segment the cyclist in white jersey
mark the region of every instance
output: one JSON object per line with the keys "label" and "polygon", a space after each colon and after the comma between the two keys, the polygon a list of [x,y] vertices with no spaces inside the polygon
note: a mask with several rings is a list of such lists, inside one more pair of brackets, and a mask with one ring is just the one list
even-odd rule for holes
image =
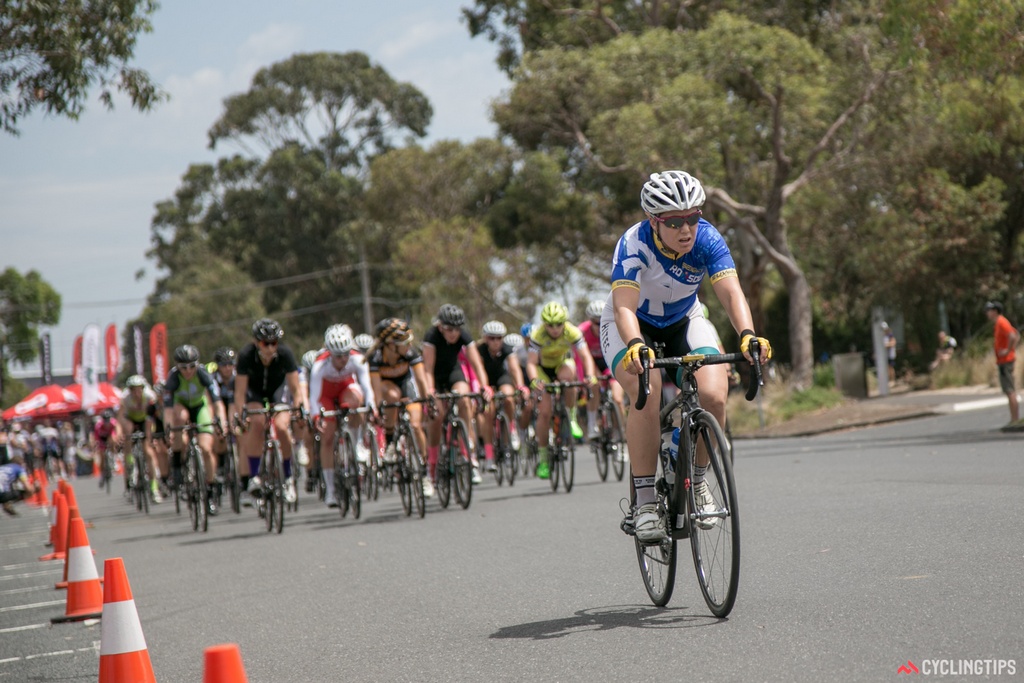
{"label": "cyclist in white jersey", "polygon": [[[751,313],[737,276],[733,259],[722,236],[700,213],[706,195],[699,181],[682,170],[653,173],[640,191],[641,206],[647,217],[627,230],[618,241],[612,261],[611,292],[602,315],[600,331],[602,349],[619,382],[635,402],[646,356],[653,359],[650,343],[665,343],[665,356],[719,352],[714,329],[705,317],[697,293],[706,275],[741,339],[740,349],[749,358],[750,340],[758,339],[762,363],[772,356],[768,341],[755,335]],[[665,538],[666,527],[655,502],[655,477],[660,436],[659,402],[650,400],[642,410],[631,409],[627,417],[627,439],[637,506],[632,512],[637,538],[644,542],[657,542]],[[696,372],[700,404],[724,424],[729,375],[724,365],[707,365]],[[709,461],[706,453],[698,449],[692,482],[699,504],[710,506],[704,474]],[[651,396],[661,396],[661,376],[650,373]]]}
{"label": "cyclist in white jersey", "polygon": [[[360,353],[354,349],[354,344],[350,328],[344,325],[333,325],[325,331],[325,350],[312,366],[309,388],[310,411],[317,429],[321,434],[320,458],[326,486],[325,502],[330,507],[337,507],[334,488],[334,458],[333,447],[337,424],[337,418],[320,419],[321,406],[327,411],[335,410],[336,405],[354,409],[365,405],[375,409],[375,396],[371,385],[368,367]],[[364,417],[360,415],[351,415],[348,421],[360,460],[366,461],[369,455],[360,437],[360,429]]]}

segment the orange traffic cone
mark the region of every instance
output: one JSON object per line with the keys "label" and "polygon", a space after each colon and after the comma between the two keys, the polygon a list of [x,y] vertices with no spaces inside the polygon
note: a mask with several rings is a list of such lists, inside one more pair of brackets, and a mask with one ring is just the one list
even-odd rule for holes
{"label": "orange traffic cone", "polygon": [[77,499],[74,490],[71,484],[69,482],[65,487],[65,494],[64,494],[67,499],[69,509],[72,507],[78,508]]}
{"label": "orange traffic cone", "polygon": [[87,536],[84,523],[79,517],[72,519],[67,557],[68,574],[66,609],[64,617],[55,617],[50,620],[55,623],[102,617],[103,591]]}
{"label": "orange traffic cone", "polygon": [[66,495],[66,489],[68,485],[67,481],[63,479],[59,479],[57,489],[62,495]]}
{"label": "orange traffic cone", "polygon": [[49,537],[47,541],[44,545],[47,547],[53,547],[54,528],[56,523],[57,505],[57,497],[60,492],[56,489],[52,492],[51,502],[48,511]]}
{"label": "orange traffic cone", "polygon": [[223,644],[210,647],[205,650],[204,657],[205,661],[203,683],[248,683],[242,660],[239,646],[235,644]]}
{"label": "orange traffic cone", "polygon": [[55,503],[55,521],[51,531],[51,536],[52,552],[39,558],[40,561],[48,561],[52,560],[65,559],[67,543],[68,519],[69,513],[66,498],[58,492],[54,493]]}
{"label": "orange traffic cone", "polygon": [[99,683],[155,683],[155,677],[122,558],[112,558],[105,561],[104,575],[106,579],[103,594],[100,652]]}

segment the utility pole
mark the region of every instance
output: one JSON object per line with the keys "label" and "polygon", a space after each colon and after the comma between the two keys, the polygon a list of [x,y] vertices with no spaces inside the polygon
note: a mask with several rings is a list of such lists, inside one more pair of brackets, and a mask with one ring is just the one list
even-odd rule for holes
{"label": "utility pole", "polygon": [[365,245],[360,244],[360,274],[364,315],[364,331],[371,332],[374,328],[374,319],[371,300],[370,281],[368,265],[366,257]]}

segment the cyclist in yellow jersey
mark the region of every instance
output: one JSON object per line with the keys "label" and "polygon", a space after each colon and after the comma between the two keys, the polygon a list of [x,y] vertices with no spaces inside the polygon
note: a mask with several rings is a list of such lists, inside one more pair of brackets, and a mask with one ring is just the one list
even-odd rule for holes
{"label": "cyclist in yellow jersey", "polygon": [[[144,452],[150,469],[151,499],[153,503],[162,503],[162,497],[157,486],[161,475],[153,445],[153,420],[157,411],[157,395],[149,387],[142,375],[136,374],[128,377],[125,384],[126,388],[121,397],[121,402],[117,416],[124,434],[130,435],[136,432],[144,433],[145,437],[143,444]],[[131,445],[129,441],[126,445],[126,453],[130,453]]]}
{"label": "cyclist in yellow jersey", "polygon": [[[559,381],[566,382],[576,381],[577,375],[573,354],[574,349],[584,364],[584,374],[588,383],[597,384],[596,367],[582,334],[577,327],[568,321],[568,312],[565,306],[557,302],[548,302],[541,311],[541,324],[533,329],[530,336],[526,374],[532,389],[542,390],[547,382]],[[545,479],[549,478],[549,430],[552,411],[551,394],[544,393],[539,399],[536,421],[536,434],[538,446],[537,477]],[[583,435],[575,419],[575,409],[576,389],[569,389],[564,393],[566,405],[570,406],[573,434],[576,439]]]}

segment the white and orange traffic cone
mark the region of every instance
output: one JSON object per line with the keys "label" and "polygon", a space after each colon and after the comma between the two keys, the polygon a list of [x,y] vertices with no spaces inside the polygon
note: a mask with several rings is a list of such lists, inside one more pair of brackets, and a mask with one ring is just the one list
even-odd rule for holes
{"label": "white and orange traffic cone", "polygon": [[99,683],[155,683],[155,677],[141,625],[122,558],[112,558],[105,561],[100,651]]}
{"label": "white and orange traffic cone", "polygon": [[206,648],[204,655],[204,670],[203,683],[248,683],[239,647],[237,644],[222,644]]}
{"label": "white and orange traffic cone", "polygon": [[50,619],[54,623],[82,620],[101,617],[103,604],[103,591],[87,536],[84,523],[81,518],[77,517],[71,520],[69,543],[67,554],[67,595],[65,616]]}

